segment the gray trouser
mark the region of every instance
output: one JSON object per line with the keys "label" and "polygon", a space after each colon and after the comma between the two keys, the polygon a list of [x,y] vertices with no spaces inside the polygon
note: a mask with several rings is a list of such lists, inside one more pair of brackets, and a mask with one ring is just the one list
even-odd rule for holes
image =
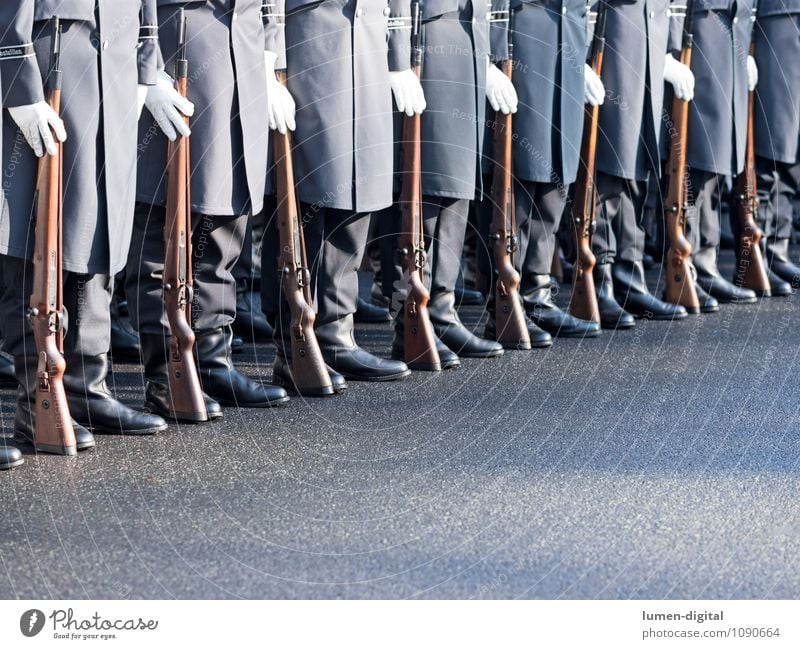
{"label": "gray trouser", "polygon": [[556,237],[567,202],[567,193],[561,184],[516,181],[514,186],[515,196],[515,212],[518,234],[519,246],[517,258],[522,278],[522,286],[531,285],[532,277],[536,275],[549,275],[553,259]]}
{"label": "gray trouser", "polygon": [[429,289],[432,302],[444,295],[454,291],[459,276],[469,211],[469,200],[452,198],[425,196],[423,200],[423,225],[427,256],[424,274]]}
{"label": "gray trouser", "polygon": [[630,180],[599,172],[596,181],[597,197],[596,230],[592,238],[592,246],[598,264],[613,264],[617,259],[633,263],[642,261],[645,242],[645,234],[643,225],[644,209],[647,191],[647,181]]}
{"label": "gray trouser", "polygon": [[[66,317],[66,334],[64,338],[64,356],[97,356],[108,352],[110,347],[110,302],[114,280],[107,275],[63,272],[63,292]],[[3,282],[0,298],[0,311],[3,315],[3,349],[13,356],[36,356],[31,324],[27,314],[32,290],[33,270],[31,262],[0,254],[0,272]]]}
{"label": "gray trouser", "polygon": [[[304,225],[304,235],[317,311],[316,324],[320,326],[341,320],[355,313],[357,308],[358,288],[358,272],[368,240],[371,213],[355,213],[348,211],[301,204],[301,221]],[[270,234],[266,234],[264,244],[265,248]],[[272,263],[264,260],[264,264]]]}
{"label": "gray trouser", "polygon": [[686,234],[692,248],[692,254],[694,259],[699,255],[704,259],[715,260],[720,243],[721,223],[721,185],[723,177],[712,172],[690,169],[688,179],[688,204]]}
{"label": "gray trouser", "polygon": [[[192,307],[193,328],[201,332],[220,328],[232,324],[236,313],[236,286],[232,272],[241,252],[245,238],[248,214],[235,216],[216,216],[193,214],[192,259],[194,278],[194,299]],[[169,330],[163,300],[162,279],[164,260],[163,230],[165,211],[162,207],[137,202],[132,239],[126,270],[126,291],[132,323],[139,333],[166,334]]]}
{"label": "gray trouser", "polygon": [[758,195],[760,200],[758,214],[759,225],[768,239],[788,239],[792,237],[793,219],[793,204],[794,198],[800,188],[798,184],[799,179],[795,170],[800,164],[792,164],[769,160],[758,156],[756,162]]}

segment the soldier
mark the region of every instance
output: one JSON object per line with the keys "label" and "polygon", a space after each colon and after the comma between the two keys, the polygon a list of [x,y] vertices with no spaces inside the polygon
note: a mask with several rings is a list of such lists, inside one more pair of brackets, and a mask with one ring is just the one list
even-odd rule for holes
{"label": "soldier", "polygon": [[794,62],[800,61],[800,0],[761,0],[758,4],[758,13],[753,36],[755,55],[759,79],[756,89],[755,112],[755,146],[758,181],[760,227],[764,230],[766,246],[765,258],[771,274],[770,281],[774,288],[775,281],[784,280],[796,288],[800,287],[800,267],[789,259],[788,246],[792,235],[793,199],[798,190],[798,139],[800,135],[800,69]]}
{"label": "soldier", "polygon": [[[521,274],[521,293],[527,314],[534,323],[552,335],[564,337],[595,337],[601,332],[598,324],[577,319],[558,308],[553,301],[550,272],[558,230],[566,207],[569,186],[575,181],[579,163],[585,102],[594,105],[602,104],[605,92],[602,82],[586,63],[587,10],[585,0],[550,0],[543,2],[512,0],[511,10],[516,11],[514,41],[515,62],[513,80],[521,106],[513,119],[514,139],[513,156],[516,218],[519,237],[518,257]],[[501,12],[500,34],[493,36],[493,53],[508,42],[502,26],[508,25]],[[532,329],[531,338],[542,336]]]}
{"label": "soldier", "polygon": [[[332,0],[322,3],[311,0],[288,0],[285,4],[285,42],[288,88],[297,105],[294,151],[295,175],[317,307],[316,330],[323,356],[332,370],[335,391],[342,379],[381,381],[401,379],[411,374],[404,362],[382,359],[362,349],[355,341],[353,324],[358,294],[358,269],[367,243],[371,214],[387,207],[392,203],[392,94],[420,112],[424,107],[418,82],[410,69],[409,44],[409,0],[390,0],[388,7],[384,0]],[[275,288],[262,281],[264,307],[267,313],[278,311]],[[278,0],[276,14],[283,14],[284,1]],[[391,22],[405,28],[387,31]],[[262,265],[275,267],[265,254]],[[288,373],[288,364],[275,359],[282,364],[283,372]]]}
{"label": "soldier", "polygon": [[646,283],[643,262],[645,238],[642,223],[649,174],[660,172],[659,149],[664,78],[677,87],[687,84],[688,71],[676,61],[665,62],[669,29],[669,0],[610,0],[607,15],[605,59],[602,72],[607,98],[600,110],[597,155],[597,231],[593,238],[593,247],[597,260],[597,290],[602,324],[608,328],[629,322],[628,314],[659,320],[686,318],[687,313],[684,307],[665,303],[651,294]]}
{"label": "soldier", "polygon": [[735,286],[720,275],[717,265],[717,259],[720,240],[720,203],[721,185],[726,176],[735,176],[743,170],[747,127],[748,88],[754,87],[757,79],[756,63],[748,56],[751,28],[751,0],[695,0],[693,24],[694,46],[691,68],[698,88],[702,88],[689,107],[687,156],[690,211],[687,226],[698,286],[721,303],[751,303],[757,299],[754,290]]}
{"label": "soldier", "polygon": [[[64,143],[63,250],[64,302],[68,317],[63,349],[67,367],[64,384],[75,427],[78,450],[92,447],[95,443],[92,432],[134,434],[153,434],[167,428],[163,418],[134,411],[116,400],[106,386],[110,332],[109,306],[114,275],[124,267],[131,231],[136,148],[134,132],[137,115],[137,80],[140,101],[156,78],[156,56],[148,21],[144,20],[140,34],[140,10],[147,20],[150,0],[72,3],[55,0],[20,0],[0,7],[0,66],[4,104],[8,109],[3,118],[4,203],[0,231],[0,259],[4,284],[0,305],[3,316],[4,348],[13,355],[20,388],[14,425],[15,441],[30,442],[34,426],[32,411],[38,361],[27,311],[32,285],[31,247],[34,239],[33,224],[38,155],[55,152],[54,136]],[[53,16],[62,19],[61,65],[63,72],[62,120],[44,100],[43,80],[49,69]]]}
{"label": "soldier", "polygon": [[[192,102],[147,101],[152,119],[140,121],[136,214],[134,224],[134,243],[130,252],[126,277],[132,320],[140,335],[147,384],[145,402],[149,409],[172,418],[166,370],[168,322],[163,306],[161,276],[164,259],[162,236],[166,195],[166,140],[189,132],[177,111],[191,114],[193,104],[191,160],[191,203],[193,226],[194,303],[192,308],[199,370],[210,419],[222,417],[221,406],[269,407],[289,400],[283,388],[261,385],[237,371],[231,360],[232,323],[236,312],[236,283],[232,271],[242,251],[249,216],[261,210],[264,193],[270,107],[282,90],[270,68],[276,55],[265,49],[269,41],[262,20],[260,0],[215,0],[198,4],[172,0],[158,0],[159,40],[167,70],[171,68],[176,50],[179,10],[185,9],[187,58],[189,62],[188,99]],[[171,89],[173,83],[166,71],[159,72],[157,88]],[[160,124],[167,137],[159,133],[153,122]]]}

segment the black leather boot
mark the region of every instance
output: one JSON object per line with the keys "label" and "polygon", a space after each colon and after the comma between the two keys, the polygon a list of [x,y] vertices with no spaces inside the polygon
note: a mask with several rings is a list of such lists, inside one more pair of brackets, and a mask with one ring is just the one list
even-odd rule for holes
{"label": "black leather boot", "polygon": [[322,397],[345,393],[347,386],[346,379],[340,374],[327,368],[331,383],[331,387],[323,387],[312,390],[301,390],[296,386],[292,373],[291,362],[292,354],[291,341],[289,337],[291,315],[287,306],[281,311],[281,318],[272,315],[268,319],[273,327],[273,342],[276,348],[276,355],[273,365],[273,383],[289,391],[309,397]]}
{"label": "black leather boot", "polygon": [[800,267],[791,261],[789,254],[789,239],[775,239],[769,238],[766,244],[766,262],[768,266],[777,276],[790,283],[791,286],[800,288]]}
{"label": "black leather boot", "polygon": [[159,415],[137,411],[123,404],[113,396],[106,383],[108,371],[108,357],[106,353],[96,356],[78,356],[67,358],[67,370],[64,376],[64,384],[71,414],[76,421],[96,433],[131,435],[150,435],[165,431],[168,423]]}
{"label": "black leather boot", "polygon": [[792,295],[793,292],[792,285],[788,282],[784,280],[776,274],[767,266],[767,274],[770,286],[772,297],[784,297]]}
{"label": "black leather boot", "polygon": [[14,370],[14,365],[13,361],[4,355],[0,353],[0,388],[14,388],[18,385],[16,376]]}
{"label": "black leather boot", "polygon": [[235,368],[230,358],[230,344],[233,336],[230,326],[197,333],[196,350],[201,382],[204,392],[224,406],[257,408],[276,406],[288,402],[289,398],[284,388],[271,385],[264,386],[242,374]]}
{"label": "black leather boot", "polygon": [[600,324],[579,319],[562,310],[555,304],[552,298],[552,288],[549,275],[532,275],[530,285],[525,287],[522,293],[523,302],[526,312],[535,325],[556,337],[596,337],[601,332]]}
{"label": "black leather boot", "polygon": [[[140,359],[140,347],[138,337],[136,333],[133,329],[127,316],[123,315],[122,310],[119,303],[120,299],[117,295],[112,295],[110,308],[111,322],[111,353],[114,360],[138,363]],[[127,312],[127,306],[124,310]]]}
{"label": "black leather boot", "polygon": [[461,321],[455,308],[455,296],[453,292],[441,291],[431,295],[429,305],[430,318],[436,335],[451,351],[463,358],[489,358],[501,356],[504,352],[502,345],[492,340],[480,338],[467,329]]}
{"label": "black leather boot", "polygon": [[643,264],[639,262],[630,262],[618,259],[612,266],[612,274],[615,296],[625,311],[639,317],[655,320],[666,320],[683,319],[689,316],[684,306],[675,305],[661,301],[650,293],[646,282]]}
{"label": "black leather boot", "polygon": [[236,316],[232,326],[234,332],[245,341],[252,343],[267,343],[272,341],[273,333],[272,328],[261,310],[254,308],[252,297],[252,290],[247,279],[237,279],[236,284]]}
{"label": "black leather boot", "polygon": [[8,446],[4,444],[0,448],[0,470],[8,470],[23,464],[24,460],[20,451],[20,450],[14,447]]}
{"label": "black leather boot", "polygon": [[[530,340],[531,348],[546,348],[552,346],[553,342],[552,336],[547,332],[538,327],[526,314],[524,314],[526,326]],[[496,338],[496,323],[490,311],[490,314],[485,326],[484,333],[484,339],[493,340]]]}
{"label": "black leather boot", "polygon": [[635,320],[633,316],[622,308],[615,298],[611,264],[598,264],[595,269],[596,291],[601,323],[601,327],[605,329],[628,329],[635,326]]}
{"label": "black leather boot", "polygon": [[695,288],[700,306],[700,312],[705,314],[719,312],[720,308],[718,300],[707,293],[700,285],[696,283]]}
{"label": "black leather boot", "polygon": [[[13,427],[14,431],[13,440],[20,445],[33,445],[34,431],[33,411],[35,407],[36,377],[38,366],[38,359],[34,357],[25,358],[19,357],[14,359],[15,371],[18,383],[17,405]],[[93,434],[74,420],[74,414],[70,413],[73,418],[73,425],[76,441],[76,446],[78,451],[90,449],[95,446],[95,440]]]}
{"label": "black leather boot", "polygon": [[693,261],[697,274],[696,283],[707,293],[722,303],[732,303],[743,304],[756,302],[757,298],[756,294],[753,290],[736,286],[722,277],[717,267],[716,250],[710,247],[705,247],[698,250],[693,257]]}
{"label": "black leather boot", "polygon": [[317,326],[315,330],[324,357],[328,366],[349,380],[379,382],[396,380],[405,378],[411,374],[411,370],[402,361],[381,359],[358,346],[353,335],[353,316],[349,315],[337,320]]}
{"label": "black leather boot", "polygon": [[206,408],[208,420],[176,414],[173,410],[169,392],[167,356],[169,341],[165,336],[158,334],[140,334],[144,367],[145,385],[145,408],[150,411],[168,419],[185,423],[200,423],[204,421],[218,419],[223,417],[223,412],[219,403],[204,394]]}
{"label": "black leather boot", "polygon": [[370,303],[358,296],[357,303],[357,309],[354,318],[357,323],[385,323],[391,321],[389,309],[379,306]]}

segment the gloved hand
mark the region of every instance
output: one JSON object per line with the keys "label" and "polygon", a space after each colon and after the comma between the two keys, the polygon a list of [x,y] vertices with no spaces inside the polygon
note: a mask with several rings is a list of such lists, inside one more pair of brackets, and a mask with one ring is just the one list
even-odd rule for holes
{"label": "gloved hand", "polygon": [[180,113],[189,117],[193,115],[194,105],[175,90],[173,79],[162,70],[158,74],[156,84],[151,86],[147,86],[145,105],[156,121],[160,128],[170,141],[175,141],[178,133],[183,136],[189,136],[191,131],[184,121]]}
{"label": "gloved hand", "polygon": [[498,68],[489,61],[487,56],[487,62],[486,85],[485,91],[487,99],[494,110],[502,112],[503,114],[516,113],[518,106],[518,99],[516,91],[510,79]]}
{"label": "gloved hand", "polygon": [[137,88],[137,119],[141,118],[142,111],[145,104],[148,90],[149,86],[140,84]]}
{"label": "gloved hand", "polygon": [[749,91],[753,91],[757,85],[759,77],[758,74],[758,68],[755,60],[752,56],[748,55],[747,63],[748,81],[748,87]]}
{"label": "gloved hand", "polygon": [[672,54],[667,54],[665,59],[664,74],[664,80],[672,85],[676,97],[681,100],[686,101],[692,101],[694,94],[695,78],[689,67],[676,60]]}
{"label": "gloved hand", "polygon": [[407,70],[396,72],[390,72],[390,82],[396,106],[399,111],[404,112],[409,116],[422,113],[426,107],[426,102],[423,90],[420,82],[413,70],[407,68]]}
{"label": "gloved hand", "polygon": [[50,155],[56,154],[57,150],[53,133],[59,142],[64,142],[67,136],[63,122],[53,109],[44,100],[33,104],[8,108],[11,117],[17,125],[37,157],[42,157],[45,152]]}
{"label": "gloved hand", "polygon": [[269,124],[270,129],[277,130],[282,134],[286,134],[287,130],[294,131],[296,127],[295,118],[296,105],[293,98],[287,88],[278,81],[275,72],[276,53],[266,50],[264,56],[266,71]]}
{"label": "gloved hand", "polygon": [[584,101],[591,106],[598,106],[604,104],[605,94],[605,88],[600,78],[595,72],[590,65],[585,64],[584,79]]}

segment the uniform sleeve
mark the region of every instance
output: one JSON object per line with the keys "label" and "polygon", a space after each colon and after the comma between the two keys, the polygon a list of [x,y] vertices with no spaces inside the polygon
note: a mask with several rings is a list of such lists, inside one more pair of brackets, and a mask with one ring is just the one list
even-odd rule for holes
{"label": "uniform sleeve", "polygon": [[156,0],[142,0],[140,15],[140,28],[137,59],[138,65],[138,82],[142,85],[154,85],[156,81],[156,76],[159,69],[164,64],[160,64],[160,55],[158,37],[157,6]]}
{"label": "uniform sleeve", "polygon": [[676,55],[682,50],[683,31],[683,27],[689,0],[673,0],[670,4],[669,32],[668,41],[667,52]]}
{"label": "uniform sleeve", "polygon": [[263,0],[262,5],[262,15],[265,31],[265,40],[264,49],[277,54],[277,59],[275,65],[275,69],[285,69],[286,65],[285,38],[285,0]]}
{"label": "uniform sleeve", "polygon": [[34,0],[4,0],[0,5],[0,78],[2,82],[2,99],[4,107],[13,107],[32,104],[44,100],[44,93],[42,80],[35,56],[32,40],[34,17]]}
{"label": "uniform sleeve", "polygon": [[389,67],[390,71],[402,71],[410,68],[411,58],[411,34],[412,30],[411,5],[410,0],[390,0],[388,10],[389,10],[388,29]]}
{"label": "uniform sleeve", "polygon": [[508,59],[508,41],[509,19],[511,8],[511,4],[510,0],[491,0],[489,4],[489,25],[490,55],[492,60],[496,62]]}

